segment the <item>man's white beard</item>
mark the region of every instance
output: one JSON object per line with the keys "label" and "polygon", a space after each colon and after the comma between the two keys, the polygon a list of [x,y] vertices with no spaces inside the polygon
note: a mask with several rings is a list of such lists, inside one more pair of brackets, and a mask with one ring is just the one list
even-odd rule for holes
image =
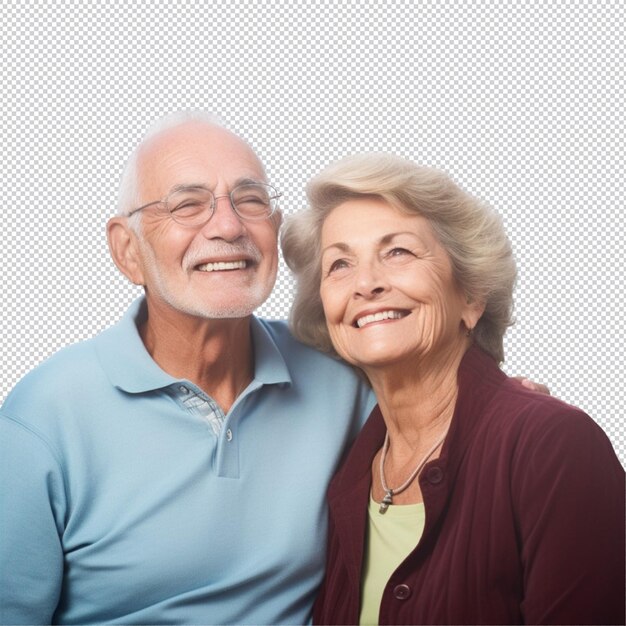
{"label": "man's white beard", "polygon": [[[145,260],[146,269],[150,276],[155,295],[176,310],[189,315],[206,319],[224,319],[248,317],[257,308],[267,300],[275,283],[276,273],[265,282],[257,281],[246,288],[246,295],[244,300],[240,302],[214,303],[204,301],[200,302],[197,293],[177,289],[171,285],[172,278],[164,275],[156,260],[154,252],[150,246],[141,241],[140,246],[142,254]],[[262,256],[254,244],[248,241],[243,245],[234,245],[214,242],[209,250],[195,251],[191,250],[186,253],[183,259],[183,268],[188,271],[193,269],[200,260],[207,257],[240,252],[253,259],[255,263],[261,262]]]}

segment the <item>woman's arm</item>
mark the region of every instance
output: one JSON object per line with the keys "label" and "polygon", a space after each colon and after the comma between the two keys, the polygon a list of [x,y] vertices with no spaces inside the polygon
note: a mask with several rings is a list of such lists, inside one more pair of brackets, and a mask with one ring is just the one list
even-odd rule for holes
{"label": "woman's arm", "polygon": [[624,545],[625,495],[624,472],[606,435],[590,418],[580,411],[566,407],[561,414],[548,416],[541,424],[541,430],[533,429],[523,435],[518,450],[525,451],[515,458],[513,478],[513,491],[524,572],[524,597],[521,608],[527,624],[624,624],[624,587],[625,549]]}

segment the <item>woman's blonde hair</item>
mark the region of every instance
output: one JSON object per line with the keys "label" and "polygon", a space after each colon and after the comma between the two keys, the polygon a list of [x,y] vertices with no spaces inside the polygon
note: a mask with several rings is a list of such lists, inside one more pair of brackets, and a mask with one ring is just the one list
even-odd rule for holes
{"label": "woman's blonde hair", "polygon": [[474,342],[499,362],[504,361],[503,337],[507,327],[512,324],[512,294],[516,276],[516,270],[510,243],[500,218],[491,208],[461,188],[443,172],[433,168],[421,166],[395,155],[383,153],[367,153],[347,157],[332,164],[311,180],[306,188],[310,207],[288,219],[281,238],[284,258],[296,277],[296,293],[290,316],[291,330],[299,340],[327,353],[334,353],[326,324],[320,295],[321,265],[320,242],[323,222],[333,209],[347,200],[362,197],[378,198],[406,213],[426,217],[450,259],[455,280],[470,301],[485,303],[485,310],[473,332]]}

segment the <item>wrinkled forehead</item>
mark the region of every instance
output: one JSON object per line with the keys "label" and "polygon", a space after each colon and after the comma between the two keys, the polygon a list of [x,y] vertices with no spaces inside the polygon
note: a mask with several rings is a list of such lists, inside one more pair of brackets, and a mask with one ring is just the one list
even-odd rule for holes
{"label": "wrinkled forehead", "polygon": [[262,164],[252,149],[245,141],[226,129],[201,123],[189,123],[173,129],[169,129],[150,139],[142,146],[138,155],[137,166],[139,193],[143,200],[163,197],[175,186],[183,184],[201,184],[217,190],[221,193],[228,190],[237,180],[248,179],[266,181],[266,175]]}

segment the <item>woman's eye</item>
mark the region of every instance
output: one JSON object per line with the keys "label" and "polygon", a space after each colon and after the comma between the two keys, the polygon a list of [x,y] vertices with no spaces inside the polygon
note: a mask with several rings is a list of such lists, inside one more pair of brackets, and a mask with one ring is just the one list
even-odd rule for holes
{"label": "woman's eye", "polygon": [[338,259],[333,262],[328,269],[328,274],[329,274],[337,270],[344,268],[348,266],[347,262],[343,259]]}
{"label": "woman's eye", "polygon": [[412,254],[407,249],[399,247],[395,247],[388,252],[388,256],[399,256],[407,254]]}

